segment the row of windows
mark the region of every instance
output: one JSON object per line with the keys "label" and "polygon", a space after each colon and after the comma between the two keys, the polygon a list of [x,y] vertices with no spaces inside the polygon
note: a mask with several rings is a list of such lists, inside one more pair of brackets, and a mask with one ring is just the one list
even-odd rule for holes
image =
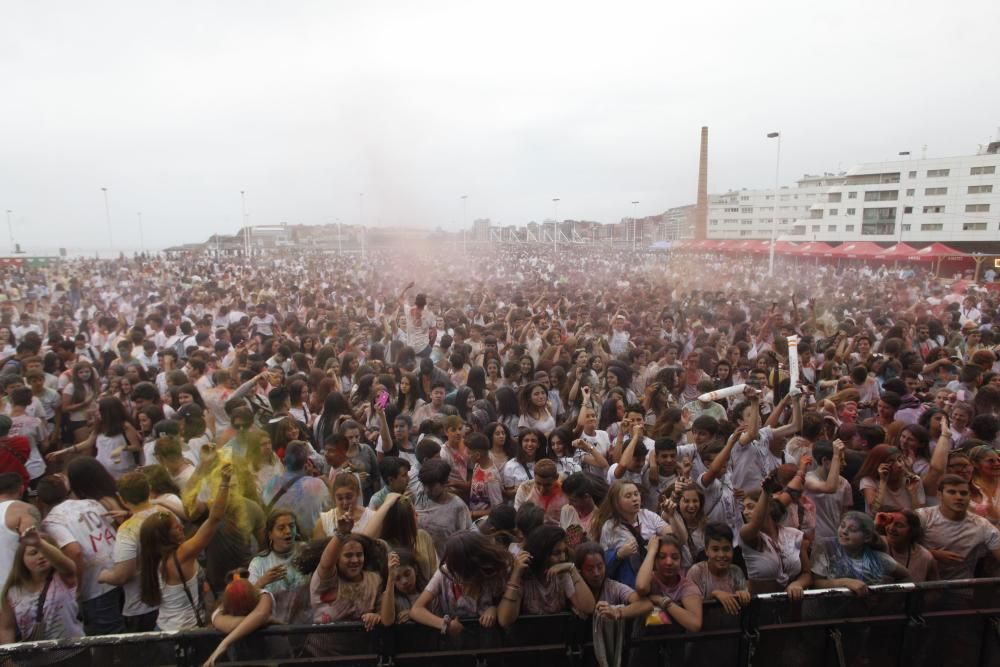
{"label": "row of windows", "polygon": [[[996,173],[996,166],[990,165],[992,166],[979,166],[970,168],[970,175],[987,175]],[[935,169],[927,171],[927,178],[946,177],[950,176],[950,169]],[[909,171],[908,175],[910,179],[916,178],[918,173],[917,171]]]}
{"label": "row of windows", "polygon": [[[874,222],[862,224],[861,235],[895,235],[895,224],[891,222]],[[983,222],[963,223],[961,231],[987,231],[989,223]],[[927,232],[944,231],[944,223],[922,223],[919,231]],[[806,231],[806,226],[800,226],[792,229],[790,235],[804,235]],[[822,229],[822,225],[811,225],[809,230],[813,233],[819,233]],[[844,226],[844,233],[855,232],[855,225],[850,224]],[[837,225],[828,225],[826,232],[831,233],[837,233]],[[913,227],[909,224],[902,224],[902,231],[911,231]],[[741,236],[750,234],[752,232],[741,232]]]}
{"label": "row of windows", "polygon": [[[861,235],[891,235],[895,233],[895,223],[878,222],[876,223],[866,223],[862,225]],[[982,222],[963,223],[961,231],[987,231],[989,223]],[[925,223],[920,225],[920,231],[944,231],[944,223]],[[827,233],[837,233],[837,225],[827,225]],[[811,232],[821,232],[821,225],[811,225]],[[854,232],[855,225],[846,225],[844,232]],[[911,231],[911,224],[902,224],[902,231]],[[794,229],[793,233],[801,234],[804,227]]]}
{"label": "row of windows", "polygon": [[[866,191],[864,201],[895,201],[898,197],[898,191],[894,190],[889,190],[885,191]],[[993,192],[993,184],[987,184],[985,185],[979,185],[967,186],[967,194],[988,194]],[[925,188],[924,192],[925,196],[940,196],[945,195],[949,192],[947,187],[935,187],[931,188]],[[915,195],[915,189],[906,189],[906,197],[912,197]],[[828,200],[830,201],[839,201],[839,198]]]}

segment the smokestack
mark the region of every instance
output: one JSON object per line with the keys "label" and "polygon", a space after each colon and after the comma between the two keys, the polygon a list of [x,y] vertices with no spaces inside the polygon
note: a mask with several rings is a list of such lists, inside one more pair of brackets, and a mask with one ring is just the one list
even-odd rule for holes
{"label": "smokestack", "polygon": [[694,238],[700,240],[707,238],[708,204],[707,178],[708,174],[708,126],[702,126],[701,133],[698,184]]}

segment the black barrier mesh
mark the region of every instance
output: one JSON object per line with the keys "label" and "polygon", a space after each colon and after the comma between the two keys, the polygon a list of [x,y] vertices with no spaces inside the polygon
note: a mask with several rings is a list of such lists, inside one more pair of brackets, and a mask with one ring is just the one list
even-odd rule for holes
{"label": "black barrier mesh", "polygon": [[[705,605],[702,632],[685,634],[677,625],[646,627],[642,619],[626,628],[622,666],[690,665],[847,666],[900,664],[909,667],[1000,666],[1000,579],[881,587],[867,597],[857,597],[842,590],[811,592],[801,601],[791,602],[784,596],[760,596],[738,616],[729,616],[716,602]],[[483,667],[575,667],[597,665],[590,621],[563,614],[541,617],[524,617],[511,629],[481,629],[472,619],[459,639],[448,639],[428,628],[410,624],[366,632],[355,623],[320,626],[275,626],[241,641],[229,653],[230,664],[278,666],[312,664]],[[201,665],[219,643],[220,635],[210,630],[181,633],[155,633],[0,646],[0,666],[59,665],[70,667]]]}

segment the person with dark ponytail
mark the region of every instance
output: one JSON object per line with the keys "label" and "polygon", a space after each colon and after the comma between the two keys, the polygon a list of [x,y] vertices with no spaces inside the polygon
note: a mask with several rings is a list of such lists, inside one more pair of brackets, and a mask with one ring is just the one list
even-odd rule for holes
{"label": "person with dark ponytail", "polygon": [[184,540],[184,528],[174,514],[164,511],[152,515],[145,520],[140,531],[141,565],[140,571],[141,599],[147,605],[160,607],[157,626],[160,630],[173,631],[199,628],[206,625],[205,611],[201,596],[200,569],[197,558],[207,547],[224,520],[228,503],[232,468],[228,463],[220,469],[218,486],[208,517],[193,536]]}

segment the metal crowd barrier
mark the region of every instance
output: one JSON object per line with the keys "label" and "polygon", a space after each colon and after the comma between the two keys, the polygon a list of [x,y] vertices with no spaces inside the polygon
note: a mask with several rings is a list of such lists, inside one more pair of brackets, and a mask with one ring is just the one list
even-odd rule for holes
{"label": "metal crowd barrier", "polygon": [[[619,667],[665,665],[768,665],[850,666],[863,665],[923,667],[1000,665],[1000,578],[872,586],[870,595],[859,598],[846,589],[807,590],[802,601],[791,601],[785,593],[755,596],[737,617],[725,614],[718,602],[705,602],[702,631],[686,634],[676,625],[645,627],[641,620],[626,628]],[[458,641],[447,640],[431,629],[409,623],[365,632],[359,623],[300,626],[270,626],[239,642],[225,664],[267,666],[341,664],[386,667],[458,666],[479,667],[588,667],[601,664],[595,655],[591,622],[568,614],[523,617],[511,628],[482,630],[475,619],[465,620],[466,631]],[[20,665],[62,665],[67,667],[162,666],[199,667],[222,639],[213,629],[182,632],[156,632],[0,645],[0,667]]]}

